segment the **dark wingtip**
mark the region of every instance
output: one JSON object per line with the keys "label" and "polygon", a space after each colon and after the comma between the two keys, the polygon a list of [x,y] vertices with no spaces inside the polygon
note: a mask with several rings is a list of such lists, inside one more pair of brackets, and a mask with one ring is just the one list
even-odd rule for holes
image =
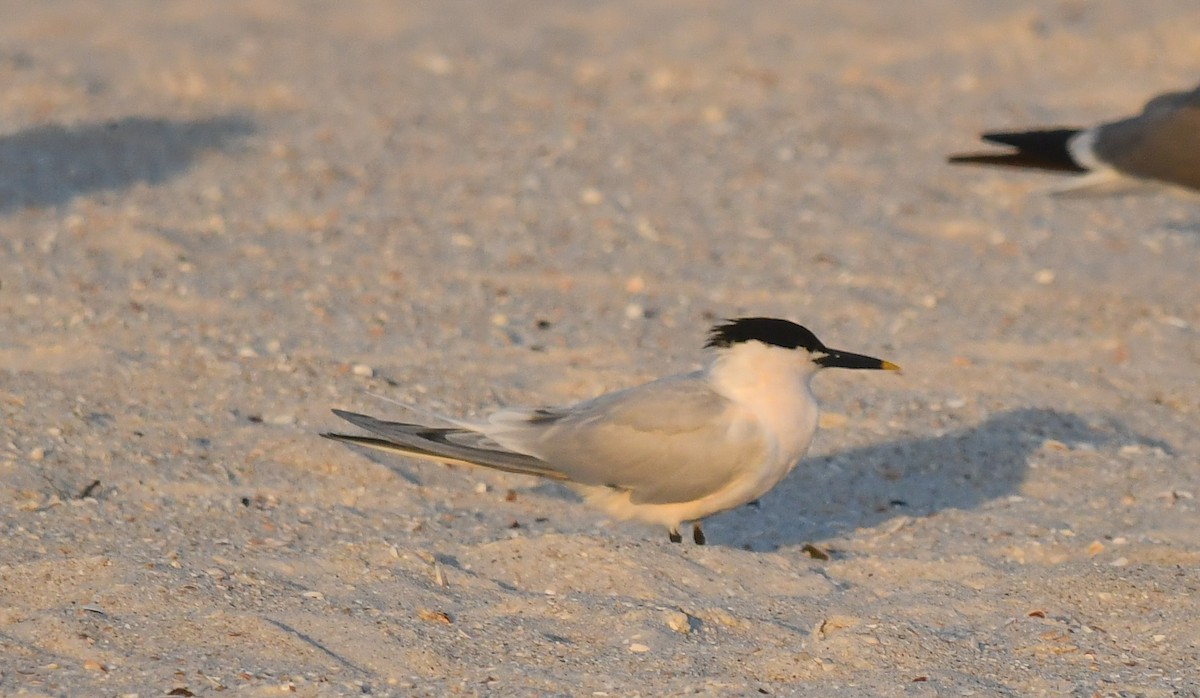
{"label": "dark wingtip", "polygon": [[330,411],[338,417],[349,422],[354,425],[371,431],[371,424],[376,423],[378,420],[368,415],[358,413],[334,408]]}
{"label": "dark wingtip", "polygon": [[1014,132],[989,132],[981,135],[981,139],[987,142],[1017,148],[1016,152],[986,153],[971,153],[951,155],[946,161],[953,164],[973,164],[1028,168],[1062,172],[1083,173],[1088,171],[1074,160],[1068,147],[1070,139],[1079,133],[1081,129],[1067,128],[1057,128]]}
{"label": "dark wingtip", "polygon": [[953,164],[1005,164],[1001,162],[1008,158],[1014,157],[1015,154],[956,154],[947,157],[947,162]]}
{"label": "dark wingtip", "polygon": [[1048,147],[1065,149],[1067,141],[1072,137],[1080,133],[1081,129],[1075,128],[1054,128],[1050,129],[1039,129],[1011,132],[988,132],[981,134],[980,138],[986,142],[1015,147],[1019,149],[1029,149],[1040,150]]}

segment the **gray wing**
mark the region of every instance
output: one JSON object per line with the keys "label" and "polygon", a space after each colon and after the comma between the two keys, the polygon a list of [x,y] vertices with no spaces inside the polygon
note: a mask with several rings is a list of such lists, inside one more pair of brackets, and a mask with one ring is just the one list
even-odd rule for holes
{"label": "gray wing", "polygon": [[1150,116],[1159,112],[1169,111],[1190,106],[1200,106],[1200,85],[1190,91],[1165,92],[1150,99],[1143,108],[1142,116]]}
{"label": "gray wing", "polygon": [[382,438],[332,433],[322,433],[323,437],[386,451],[396,452],[420,458],[478,465],[508,472],[546,477],[561,480],[564,476],[536,457],[510,451],[483,434],[466,428],[437,428],[416,424],[384,421],[365,415],[334,409],[334,414]]}
{"label": "gray wing", "polygon": [[567,408],[526,411],[524,424],[538,428],[489,431],[489,435],[510,448],[535,455],[571,481],[592,486],[608,486],[628,490],[634,503],[664,504],[694,500],[717,491],[765,458],[766,446],[758,425],[731,402],[710,389],[701,372],[659,380],[633,389],[616,392]]}
{"label": "gray wing", "polygon": [[1139,177],[1152,179],[1200,190],[1200,88],[1192,93],[1165,95],[1151,101],[1141,115],[1104,125],[1099,129],[1094,146],[1095,155],[1121,171]]}

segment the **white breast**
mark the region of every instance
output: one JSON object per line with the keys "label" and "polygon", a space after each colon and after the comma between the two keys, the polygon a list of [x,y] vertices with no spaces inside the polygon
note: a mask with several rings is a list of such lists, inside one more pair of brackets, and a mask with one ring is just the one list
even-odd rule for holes
{"label": "white breast", "polygon": [[791,350],[755,342],[737,345],[719,358],[709,370],[714,388],[754,416],[769,447],[769,455],[757,470],[747,473],[734,487],[750,501],[764,494],[788,473],[806,452],[818,425],[819,409],[809,383],[818,368],[803,350]]}

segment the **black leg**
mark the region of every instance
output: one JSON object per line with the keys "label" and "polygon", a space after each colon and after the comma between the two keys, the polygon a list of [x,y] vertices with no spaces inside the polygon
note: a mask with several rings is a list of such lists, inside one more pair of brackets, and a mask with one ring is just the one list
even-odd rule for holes
{"label": "black leg", "polygon": [[682,543],[682,537],[676,528],[669,531],[669,538],[670,542],[675,543]]}
{"label": "black leg", "polygon": [[692,530],[694,543],[697,545],[706,545],[706,538],[701,528],[700,524],[697,522],[693,524],[693,528]]}

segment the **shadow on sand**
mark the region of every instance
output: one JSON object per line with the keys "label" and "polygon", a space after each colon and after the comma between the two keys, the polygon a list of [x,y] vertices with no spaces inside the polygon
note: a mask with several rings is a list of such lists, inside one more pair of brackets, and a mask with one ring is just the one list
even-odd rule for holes
{"label": "shadow on sand", "polygon": [[226,149],[235,141],[256,131],[253,121],[242,115],[226,115],[190,121],[178,121],[158,118],[128,117],[113,121],[74,126],[46,125],[0,136],[0,215],[19,208],[61,205],[80,195],[92,192],[121,190],[138,183],[158,184],[184,172],[202,151]]}
{"label": "shadow on sand", "polygon": [[[898,440],[801,461],[793,472],[756,506],[747,506],[721,515],[704,524],[712,545],[748,545],[756,551],[799,545],[860,528],[876,526],[896,516],[925,516],[944,509],[973,509],[988,501],[1016,494],[1027,473],[1029,460],[1049,439],[1073,447],[1133,442],[1170,450],[1165,443],[1130,433],[1122,424],[1113,421],[1102,430],[1093,427],[1076,415],[1043,408],[1023,408],[996,414],[978,425],[935,437]],[[762,531],[748,540],[733,532]]]}

